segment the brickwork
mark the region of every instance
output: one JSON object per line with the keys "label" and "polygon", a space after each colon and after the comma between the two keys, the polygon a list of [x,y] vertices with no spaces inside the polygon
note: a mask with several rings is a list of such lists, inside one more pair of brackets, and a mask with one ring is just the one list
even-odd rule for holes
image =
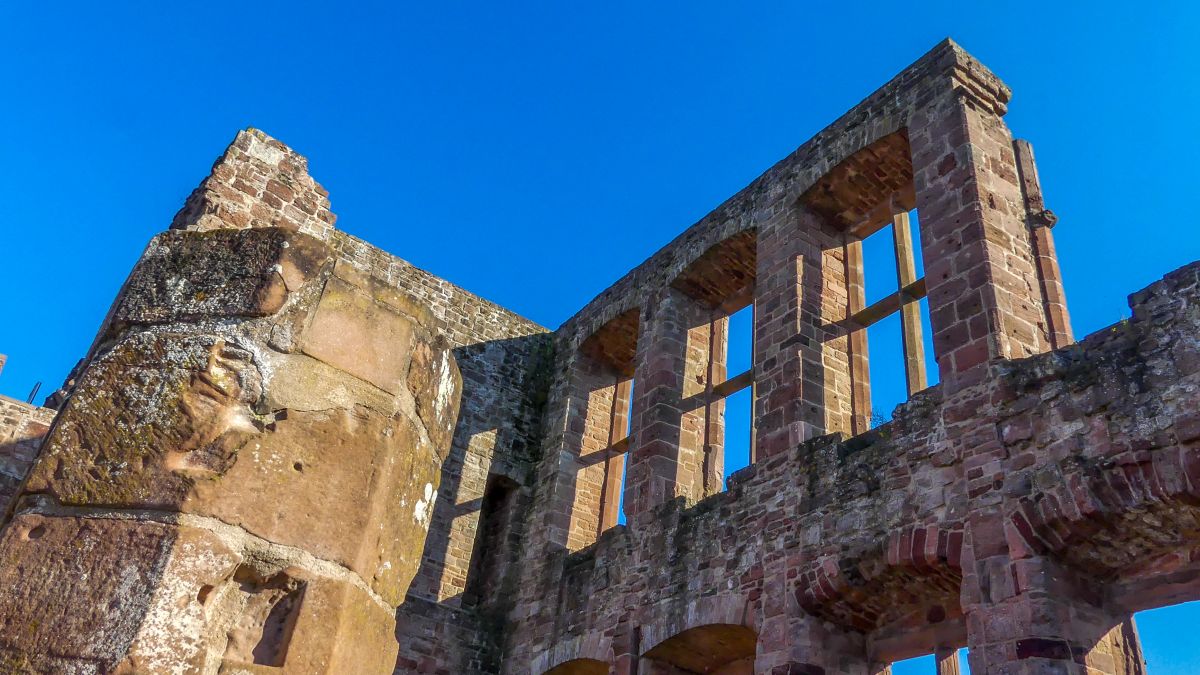
{"label": "brickwork", "polygon": [[[816,438],[737,473],[729,490],[690,508],[681,500],[665,504],[637,528],[617,528],[563,562],[562,590],[546,605],[512,658],[540,672],[575,658],[599,658],[631,673],[627,655],[635,626],[640,633],[639,654],[690,628],[713,624],[744,625],[757,635],[755,672],[866,673],[868,666],[930,653],[939,647],[971,646],[972,672],[1037,672],[1053,661],[1086,664],[1097,672],[1116,673],[1111,659],[1132,659],[1127,618],[1136,609],[1200,597],[1200,572],[1190,555],[1200,438],[1194,390],[1200,382],[1200,344],[1193,338],[1200,323],[1200,263],[1178,272],[1134,297],[1135,318],[1065,350],[996,366],[984,383],[949,397],[942,386],[927,390],[899,409],[895,421],[851,440],[839,435]],[[1152,530],[1127,525],[1145,517],[1156,523]],[[1031,607],[1048,622],[1028,625]],[[802,664],[825,670],[774,670]]]}
{"label": "brickwork", "polygon": [[[0,615],[41,613],[44,622],[0,624],[0,670],[440,673],[883,675],[896,660],[934,653],[945,675],[964,646],[977,675],[1145,673],[1132,613],[1200,597],[1200,406],[1200,263],[1184,267],[1131,298],[1133,318],[1074,344],[1041,186],[1028,142],[1014,141],[1002,119],[1010,94],[1002,82],[953,43],[945,41],[609,288],[552,333],[334,228],[328,199],[300,155],[259,131],[243,131],[134,269],[88,355],[58,396],[62,409],[35,459],[53,413],[0,399],[0,506],[22,485],[1,537]],[[917,299],[927,295],[941,384],[926,389],[906,347],[910,397],[887,423],[872,430],[865,326],[894,311],[918,327]],[[906,267],[898,293],[864,308],[862,239],[919,211],[925,279]],[[752,387],[755,463],[731,476],[724,469],[724,396]],[[751,372],[727,373],[729,315],[754,307]],[[628,522],[617,526],[622,494]]]}
{"label": "brickwork", "polygon": [[37,455],[42,439],[49,430],[55,411],[28,404],[0,395],[0,514],[7,513],[11,502]]}
{"label": "brickwork", "polygon": [[[1005,517],[1021,511],[1009,498],[1052,474],[1080,469],[1080,460],[1061,448],[1015,456],[1004,450],[1002,419],[1014,409],[1013,379],[1067,359],[1082,371],[1103,369],[1116,352],[1102,337],[1074,348],[1036,168],[1002,122],[1010,92],[996,77],[950,42],[943,43],[596,298],[557,331],[560,360],[603,332],[616,317],[639,312],[632,455],[626,493],[627,527],[611,529],[582,551],[568,503],[587,470],[570,454],[570,438],[555,431],[580,423],[571,380],[555,378],[548,398],[543,458],[530,522],[564,524],[530,531],[519,600],[511,615],[505,672],[601,672],[598,662],[616,673],[699,672],[881,673],[894,660],[971,646],[974,672],[1034,672],[1043,667],[1092,668],[1094,672],[1142,672],[1127,601],[1085,592],[1119,565],[1063,586],[1036,587],[1077,573],[1065,558],[1035,564],[1012,558]],[[863,312],[860,239],[914,208],[919,212],[925,276],[915,288],[927,296],[942,384],[913,396],[888,425],[864,434],[870,412],[865,339],[852,317]],[[731,277],[751,285],[755,310],[755,464],[732,478],[729,492],[714,495],[694,488],[697,424],[685,414],[704,404],[713,384],[696,375],[707,357],[688,339],[708,308],[731,295]],[[1104,427],[1146,405],[1152,388],[1180,405],[1158,418],[1160,425],[1189,427],[1194,370],[1141,362],[1159,374],[1128,407],[1092,407],[1086,428]],[[1167,312],[1178,324],[1136,323],[1137,340],[1164,344],[1188,334],[1187,300]],[[1050,595],[1056,623],[1033,625],[1018,622]],[[1164,428],[1155,437],[1165,459],[1192,451]],[[1141,565],[1183,570],[1187,538],[1174,537],[1168,563]],[[747,235],[756,242],[757,262],[746,273],[747,254],[723,255]],[[1197,592],[1156,576],[1172,590],[1171,602]],[[1022,403],[1023,425],[1050,413]],[[1026,589],[1015,594],[996,585],[998,574]],[[1077,445],[1086,435],[1078,421],[1069,428]],[[1056,520],[1038,525],[1050,536],[1063,526]],[[1180,286],[1174,275],[1158,286]]]}
{"label": "brickwork", "polygon": [[711,383],[714,371],[724,376],[724,343],[727,330],[726,322],[714,322],[711,308],[671,287],[643,310],[641,334],[634,373],[636,392],[633,403],[633,443],[628,471],[625,500],[627,517],[634,518],[658,504],[678,496],[695,502],[720,488],[705,481],[706,437],[718,430],[706,429],[708,414],[702,396]]}
{"label": "brickwork", "polygon": [[1039,292],[1029,229],[1025,221],[1025,205],[1018,178],[1012,138],[1002,120],[1007,94],[1004,90],[989,92],[963,86],[948,89],[934,102],[918,112],[910,122],[908,134],[912,149],[915,191],[924,248],[935,349],[944,380],[953,383],[955,377],[992,358],[1022,358],[1050,348],[1045,309]]}
{"label": "brickwork", "polygon": [[[784,210],[763,225],[759,233],[758,278],[755,300],[755,380],[758,388],[754,411],[757,456],[767,458],[814,436],[835,431],[851,431],[854,414],[850,375],[850,354],[846,329],[838,324],[848,317],[849,302],[843,234],[818,216],[802,208]],[[859,355],[865,365],[865,354]]]}
{"label": "brickwork", "polygon": [[331,211],[327,192],[308,175],[306,159],[285,145],[256,129],[251,128],[241,132],[214,165],[212,173],[190,196],[171,224],[171,229],[191,229],[201,231],[226,228],[275,227],[303,232],[324,240],[331,234],[336,217]]}

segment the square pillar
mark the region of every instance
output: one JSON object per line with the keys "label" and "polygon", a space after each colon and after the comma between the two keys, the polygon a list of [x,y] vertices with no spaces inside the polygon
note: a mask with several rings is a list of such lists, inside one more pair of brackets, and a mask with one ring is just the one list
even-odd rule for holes
{"label": "square pillar", "polygon": [[710,455],[721,442],[712,436],[720,432],[723,406],[710,404],[710,395],[715,378],[724,378],[727,322],[718,319],[713,308],[677,289],[667,288],[646,303],[643,309],[635,363],[630,464],[627,471],[625,494],[626,515],[630,519],[680,495],[693,502],[719,490],[720,485],[706,479],[706,468],[714,466]]}
{"label": "square pillar", "polygon": [[1024,202],[1011,135],[1003,121],[1004,103],[953,80],[944,93],[913,115],[908,126],[935,352],[942,381],[953,390],[963,374],[993,358],[1020,358],[1047,351],[1051,344]]}
{"label": "square pillar", "polygon": [[935,653],[937,675],[961,675],[959,654],[957,649],[943,648],[939,648]]}
{"label": "square pillar", "polygon": [[1010,522],[1001,524],[996,512],[973,515],[970,521],[970,547],[964,547],[962,600],[967,622],[970,667],[974,675],[1036,675],[1053,672],[1099,675],[1145,675],[1145,664],[1131,615],[1105,605],[1103,584],[1079,575],[1050,556],[1032,555],[1019,527]]}
{"label": "square pillar", "polygon": [[1024,140],[1015,140],[1013,145],[1019,171],[1026,209],[1026,220],[1031,231],[1047,322],[1049,328],[1051,345],[1055,349],[1071,344],[1073,337],[1060,271],[1051,230],[1057,220],[1053,212],[1046,208],[1031,144]]}
{"label": "square pillar", "polygon": [[868,657],[865,637],[860,633],[845,630],[802,612],[790,606],[784,613],[764,619],[759,637],[755,662],[756,672],[784,675],[886,675],[891,671],[887,664],[874,663]]}
{"label": "square pillar", "polygon": [[[851,343],[845,326],[851,310],[844,235],[818,215],[798,205],[759,227],[757,255],[754,368],[756,389],[755,412],[755,446],[758,459],[768,458],[815,436],[837,431],[853,434],[855,418],[851,377]],[[858,354],[857,358],[865,367],[865,354]]]}

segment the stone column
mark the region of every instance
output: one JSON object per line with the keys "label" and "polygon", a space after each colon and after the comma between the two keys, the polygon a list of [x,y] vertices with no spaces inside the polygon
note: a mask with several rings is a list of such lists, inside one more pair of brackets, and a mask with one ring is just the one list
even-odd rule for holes
{"label": "stone column", "polygon": [[908,126],[934,345],[942,382],[952,389],[962,380],[959,376],[994,358],[1020,358],[1048,350],[1050,342],[1029,230],[1026,225],[1024,200],[1019,182],[1011,135],[1002,119],[1008,90],[993,90],[952,69],[942,94],[912,116]]}
{"label": "stone column", "polygon": [[848,315],[850,299],[842,234],[813,212],[798,207],[783,213],[761,226],[758,234],[757,273],[755,304],[755,444],[757,461],[768,458],[815,436],[834,431],[852,432],[854,427],[850,370],[850,344],[844,322]]}
{"label": "stone column", "polygon": [[1034,675],[1048,672],[1091,673],[1098,675],[1145,675],[1144,662],[1131,617],[1105,605],[1102,585],[1080,576],[1050,557],[1033,555],[1019,545],[1010,546],[1021,536],[1010,527],[1005,535],[1001,526],[990,517],[971,516],[971,546],[964,557],[963,607],[966,614],[971,673],[981,675]]}
{"label": "stone column", "polygon": [[803,613],[797,609],[790,609],[784,614],[765,619],[759,636],[758,652],[755,661],[756,672],[783,675],[882,675],[889,672],[888,666],[871,662],[867,655],[864,635],[850,631],[844,631],[834,625]]}
{"label": "stone column", "polygon": [[1073,339],[1062,280],[1051,229],[1058,220],[1054,213],[1046,208],[1031,144],[1024,140],[1016,140],[1013,144],[1020,176],[1022,191],[1025,197],[1026,219],[1032,234],[1034,250],[1051,345],[1055,349],[1071,344]]}
{"label": "stone column", "polygon": [[712,430],[706,419],[716,407],[706,405],[714,359],[723,375],[725,352],[714,353],[713,344],[724,344],[724,335],[714,342],[713,330],[724,330],[725,322],[714,323],[713,309],[675,288],[666,288],[643,307],[635,367],[630,464],[627,470],[625,501],[627,518],[632,519],[679,495],[695,502],[714,490],[705,484],[705,446]]}

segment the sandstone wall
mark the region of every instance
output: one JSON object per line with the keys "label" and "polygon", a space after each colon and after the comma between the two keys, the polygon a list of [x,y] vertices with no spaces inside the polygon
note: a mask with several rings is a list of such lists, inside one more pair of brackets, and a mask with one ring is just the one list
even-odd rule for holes
{"label": "sandstone wall", "polygon": [[[51,621],[9,628],[0,638],[7,663],[18,668],[144,669],[148,672],[278,667],[288,672],[386,672],[414,657],[426,625],[459,604],[477,548],[476,529],[489,476],[502,476],[521,491],[535,449],[538,395],[529,391],[547,347],[541,328],[334,229],[325,192],[308,177],[305,159],[259,131],[242,132],[173,222],[172,230],[155,238],[125,285],[63,405],[62,421],[32,475],[0,544],[19,565],[44,571],[0,593],[6,616],[45,604]],[[496,662],[496,631],[480,630],[494,602],[461,610],[468,619],[437,647],[445,664]],[[518,510],[507,510],[504,527],[519,532]],[[60,555],[70,541],[88,550],[82,557]],[[135,579],[136,594],[119,595],[121,579]],[[69,577],[89,578],[90,584],[61,584]]]}
{"label": "sandstone wall", "polygon": [[[1196,409],[1194,366],[1162,356],[1167,342],[1194,344],[1194,308],[1188,298],[1166,311],[1155,298],[1192,287],[1193,269],[1182,270],[1149,291],[1134,313],[1162,318],[1115,328],[1140,345],[1136,356],[1101,338],[1046,354],[1072,341],[1049,228],[1056,221],[1045,206],[1028,145],[1013,139],[1002,119],[1011,93],[996,76],[950,41],[945,41],[602,293],[556,331],[556,364],[546,406],[544,449],[521,567],[520,597],[510,617],[505,672],[614,673],[878,673],[894,660],[970,646],[975,672],[1141,672],[1125,591],[1099,596],[1085,590],[1107,582],[1167,586],[1167,595],[1193,597],[1197,587],[1154,572],[1142,583],[1132,569],[1189,571],[1193,538],[1163,531],[1190,532],[1192,483],[1183,481],[1195,451],[1189,421]],[[890,424],[871,432],[865,328],[878,319],[926,296],[941,385],[913,395]],[[917,210],[925,276],[868,308],[862,301],[861,239]],[[721,489],[723,425],[720,399],[736,386],[754,386],[754,465]],[[1042,512],[1097,476],[1093,453],[1111,453],[1133,473],[1164,467],[1148,488],[1095,488],[1094,504],[1065,517]],[[1144,517],[1174,524],[1150,527],[1149,542],[1124,541],[1135,553],[1099,571],[1070,561],[1071,553],[1117,536],[1093,521]],[[748,303],[755,309],[753,367],[739,379],[725,381],[725,320]],[[622,465],[626,528],[605,516]],[[1106,401],[1086,408],[1057,389],[1082,371],[1094,375],[1074,396]],[[1065,359],[1076,363],[1035,386],[1016,384]],[[1036,432],[1011,432],[1062,410],[1057,428]],[[1057,471],[1063,486],[1053,498],[1034,489]],[[627,441],[618,407],[633,389]],[[1171,503],[1167,507],[1125,498],[1129,491]],[[1115,390],[1131,399],[1113,408]],[[1012,450],[1017,439],[1039,449]]]}
{"label": "sandstone wall", "polygon": [[42,439],[48,431],[55,414],[54,410],[42,408],[0,395],[0,514],[7,513],[9,506],[37,455]]}
{"label": "sandstone wall", "polygon": [[[1018,361],[996,362],[985,381],[947,397],[941,386],[926,391],[898,409],[894,421],[852,440],[839,435],[817,438],[734,474],[729,490],[689,507],[683,498],[664,505],[638,526],[609,529],[594,546],[565,557],[555,593],[541,595],[509,672],[546,672],[559,665],[596,661],[630,673],[635,654],[666,653],[659,644],[709,626],[743,626],[754,632],[747,655],[726,635],[686,644],[696,664],[732,663],[749,655],[755,672],[871,673],[892,661],[971,644],[972,672],[1044,672],[999,670],[1007,664],[1039,669],[1060,661],[1109,673],[1140,662],[1136,644],[1119,640],[1126,618],[1138,609],[1200,598],[1200,564],[1194,554],[1200,483],[1200,265],[1196,262],[1130,298],[1134,317],[1064,349]],[[654,659],[642,658],[639,672],[660,672]]]}
{"label": "sandstone wall", "polygon": [[[346,275],[364,275],[389,288],[428,314],[435,332],[447,340],[463,381],[458,420],[448,454],[443,461],[441,482],[420,567],[401,611],[397,630],[402,650],[397,668],[402,671],[437,654],[437,662],[454,673],[472,664],[497,662],[499,631],[479,631],[477,624],[497,621],[510,603],[509,592],[499,587],[483,601],[462,609],[469,574],[483,553],[479,544],[480,508],[491,477],[502,476],[517,485],[516,504],[507,517],[506,529],[517,538],[524,527],[523,514],[529,500],[531,468],[540,451],[538,439],[543,390],[552,348],[548,330],[335,228],[327,193],[308,176],[306,158],[254,129],[240,134],[178,215],[171,227],[195,230],[248,227],[269,224],[295,228],[326,242],[337,256],[336,268]],[[455,627],[429,647],[427,625],[437,625],[444,616],[458,616]],[[499,564],[505,571],[517,557],[515,547],[504,547]]]}

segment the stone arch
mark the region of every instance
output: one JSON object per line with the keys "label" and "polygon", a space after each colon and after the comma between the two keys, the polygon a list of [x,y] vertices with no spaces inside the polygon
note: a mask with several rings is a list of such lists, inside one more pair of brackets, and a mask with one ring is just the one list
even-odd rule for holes
{"label": "stone arch", "polygon": [[589,634],[562,638],[551,647],[537,656],[532,663],[531,672],[558,675],[607,675],[612,657],[611,637],[590,632]]}
{"label": "stone arch", "polygon": [[1004,524],[1005,538],[1013,559],[1050,554],[1086,576],[1103,582],[1115,601],[1133,611],[1200,599],[1200,551],[1188,537],[1200,523],[1200,481],[1189,478],[1200,474],[1200,446],[1155,450],[1143,462],[1063,463],[1056,482],[1018,500],[1008,509]]}
{"label": "stone arch", "polygon": [[871,658],[884,663],[924,655],[940,645],[966,644],[966,630],[961,601],[962,573],[960,565],[963,532],[960,526],[912,525],[894,530],[881,546],[816,559],[800,571],[795,596],[805,612],[846,630],[872,636]]}
{"label": "stone arch", "polygon": [[683,608],[673,603],[659,607],[657,612],[651,610],[649,614],[641,616],[641,644],[644,648],[654,646],[674,636],[693,628],[707,625],[720,624],[740,625],[756,632],[758,628],[755,624],[750,604],[741,594],[731,592],[718,595],[711,595],[689,600]]}
{"label": "stone arch", "polygon": [[687,629],[664,640],[645,652],[642,657],[662,665],[672,667],[676,672],[721,675],[751,675],[754,671],[754,662],[757,646],[757,635],[752,629],[740,624],[707,624]]}
{"label": "stone arch", "polygon": [[668,672],[691,672],[730,675],[753,672],[753,665],[757,642],[757,630],[750,604],[741,594],[727,593],[689,600],[683,608],[675,604],[660,607],[658,616],[652,616],[642,622],[641,633],[642,657],[660,665],[676,669]]}

